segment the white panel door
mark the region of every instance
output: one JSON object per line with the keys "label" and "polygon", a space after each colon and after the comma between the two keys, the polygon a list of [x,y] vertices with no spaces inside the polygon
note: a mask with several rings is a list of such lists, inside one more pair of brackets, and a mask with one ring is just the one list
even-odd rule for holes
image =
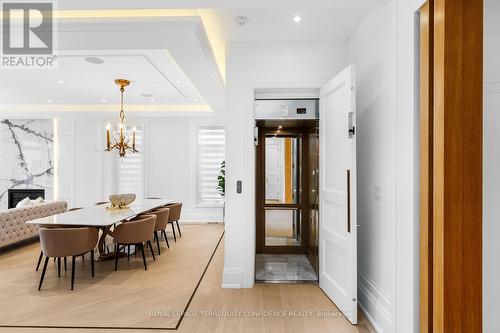
{"label": "white panel door", "polygon": [[320,207],[319,257],[320,261],[319,269],[320,273],[319,280],[320,286],[327,295],[353,324],[357,324],[357,259],[356,230],[356,152],[355,125],[355,93],[354,66],[351,65],[344,70],[320,89]]}

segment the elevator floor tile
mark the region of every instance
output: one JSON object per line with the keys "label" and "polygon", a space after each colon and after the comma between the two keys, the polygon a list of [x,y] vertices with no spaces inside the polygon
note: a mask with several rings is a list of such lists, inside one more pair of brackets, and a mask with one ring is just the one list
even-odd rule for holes
{"label": "elevator floor tile", "polygon": [[317,277],[316,273],[305,255],[294,255],[256,254],[256,282],[317,282]]}

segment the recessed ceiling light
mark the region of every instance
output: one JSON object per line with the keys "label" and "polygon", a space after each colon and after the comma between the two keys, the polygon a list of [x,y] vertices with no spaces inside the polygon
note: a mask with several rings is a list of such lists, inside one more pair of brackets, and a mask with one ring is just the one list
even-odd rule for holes
{"label": "recessed ceiling light", "polygon": [[154,103],[155,101],[155,99],[151,99],[151,103]]}
{"label": "recessed ceiling light", "polygon": [[60,84],[64,84],[64,81],[60,80],[57,82]]}
{"label": "recessed ceiling light", "polygon": [[107,102],[106,99],[102,99],[101,101],[102,103],[106,103]]}
{"label": "recessed ceiling light", "polygon": [[302,17],[298,15],[297,15],[293,17],[293,21],[297,23],[301,22],[302,21]]}
{"label": "recessed ceiling light", "polygon": [[50,99],[47,100],[48,103],[52,103],[52,100]]}
{"label": "recessed ceiling light", "polygon": [[90,63],[95,64],[103,64],[104,62],[104,60],[100,58],[94,57],[86,57],[85,60]]}
{"label": "recessed ceiling light", "polygon": [[175,83],[177,84],[182,83],[182,80],[176,80]]}
{"label": "recessed ceiling light", "polygon": [[198,100],[199,99],[195,98],[194,97],[193,102],[198,102]]}

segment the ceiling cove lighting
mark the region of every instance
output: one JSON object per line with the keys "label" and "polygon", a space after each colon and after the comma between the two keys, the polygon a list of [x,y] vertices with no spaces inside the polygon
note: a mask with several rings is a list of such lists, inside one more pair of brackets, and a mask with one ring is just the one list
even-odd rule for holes
{"label": "ceiling cove lighting", "polygon": [[296,15],[293,17],[293,21],[296,23],[298,23],[302,21],[302,17],[298,15]]}
{"label": "ceiling cove lighting", "polygon": [[[132,140],[127,136],[126,132],[125,119],[123,98],[125,87],[129,85],[131,81],[124,79],[116,79],[115,82],[120,88],[121,104],[119,116],[120,118],[120,123],[118,124],[119,134],[118,139],[113,132],[113,138],[115,144],[111,145],[110,133],[111,125],[107,124],[106,131],[107,146],[106,151],[110,151],[117,148],[120,157],[124,157],[127,151],[134,153],[138,152],[135,147],[136,130],[134,126],[132,133]],[[132,141],[132,146],[129,145],[130,141]]]}

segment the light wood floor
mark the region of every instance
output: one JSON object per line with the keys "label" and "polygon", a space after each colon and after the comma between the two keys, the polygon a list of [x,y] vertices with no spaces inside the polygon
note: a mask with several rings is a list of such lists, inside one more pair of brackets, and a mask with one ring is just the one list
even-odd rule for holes
{"label": "light wood floor", "polygon": [[170,249],[167,249],[165,241],[161,242],[162,254],[154,261],[147,250],[148,271],[144,270],[141,254],[131,257],[129,263],[125,257],[119,260],[118,271],[114,272],[114,260],[95,263],[95,277],[91,278],[89,255],[84,263],[80,257],[76,261],[75,291],[70,291],[70,266],[66,273],[62,268],[62,276],[58,279],[56,264],[50,260],[41,292],[37,290],[40,272],[34,272],[40,249],[38,242],[0,255],[0,325],[87,327],[122,327],[175,328],[179,320],[179,316],[164,317],[159,320],[149,315],[153,311],[160,310],[175,313],[182,312],[187,304],[223,233],[223,225],[188,225],[182,227],[182,237],[175,242],[170,237]]}
{"label": "light wood floor", "polygon": [[[324,332],[345,333],[371,333],[375,332],[360,311],[360,320],[357,326],[350,325],[346,319],[340,316],[338,310],[316,284],[257,284],[251,289],[221,289],[221,280],[224,256],[223,242],[221,242],[205,275],[178,329],[179,332],[309,332],[320,333]],[[124,311],[116,320],[130,321],[126,318],[133,313],[144,312],[142,297],[135,294],[136,304],[123,304],[119,302],[119,296],[113,306]],[[167,317],[170,306],[163,302],[158,302],[155,315],[148,320],[164,327],[166,322],[171,322],[171,318]],[[80,329],[15,329],[9,328],[4,330],[0,332],[61,332],[68,333],[97,332],[96,330]],[[0,255],[1,287],[5,283],[3,275],[4,261]],[[45,315],[49,312],[58,312],[58,317],[65,316],[64,312],[60,313],[57,308],[44,312],[40,315]],[[87,306],[96,306],[93,301],[79,298],[78,303],[90,302]],[[26,307],[14,301],[18,313],[23,311]],[[178,283],[183,283],[186,272],[180,271]],[[6,305],[13,303],[9,300],[2,300],[1,309],[5,309]],[[150,330],[125,330],[132,333],[147,332],[153,332]],[[265,317],[272,312],[280,316],[274,317]],[[114,333],[119,330],[98,330],[104,332]],[[199,229],[198,233],[204,233],[209,229]],[[0,311],[0,321],[6,315]],[[168,289],[173,291],[177,288],[173,285]],[[223,317],[223,315],[232,315],[235,317]],[[318,311],[322,311],[323,315],[318,316]],[[194,256],[189,256],[190,260],[195,260]],[[201,228],[213,228],[208,225]],[[3,299],[3,290],[0,289]],[[186,229],[186,235],[190,232]]]}

